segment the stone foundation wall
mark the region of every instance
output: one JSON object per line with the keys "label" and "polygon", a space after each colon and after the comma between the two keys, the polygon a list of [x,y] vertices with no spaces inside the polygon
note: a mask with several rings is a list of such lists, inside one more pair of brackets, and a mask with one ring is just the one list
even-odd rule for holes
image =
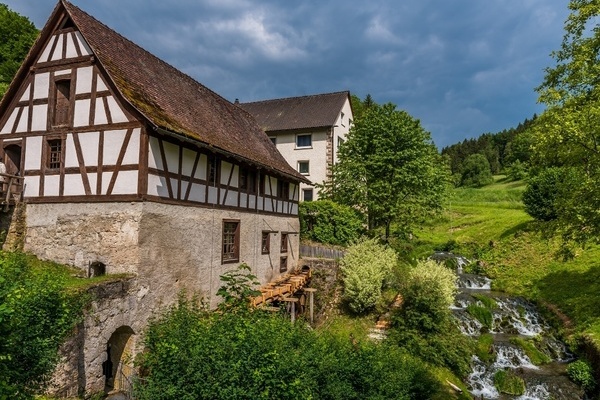
{"label": "stone foundation wall", "polygon": [[[94,299],[84,321],[62,349],[63,361],[56,371],[52,393],[66,395],[95,393],[104,391],[107,380],[102,367],[107,360],[107,343],[114,343],[113,352],[127,347],[137,352],[149,318],[175,302],[180,291],[202,296],[214,308],[221,299],[215,294],[221,285],[220,275],[235,268],[241,263],[247,263],[262,284],[280,277],[280,256],[288,257],[288,272],[296,268],[299,257],[299,220],[294,217],[171,205],[145,202],[141,203],[65,204],[29,204],[27,208],[25,249],[41,258],[75,266],[86,271],[91,262],[103,262],[108,274],[128,272],[134,274],[133,278],[103,284],[89,290]],[[222,220],[238,220],[240,224],[240,262],[222,264]],[[261,239],[263,230],[271,233],[270,254],[262,254]],[[288,233],[288,252],[281,253],[281,232]],[[122,342],[130,337],[133,342]],[[120,362],[117,356],[113,364]]]}
{"label": "stone foundation wall", "polygon": [[80,204],[59,203],[55,204],[28,204],[26,221],[27,231],[23,250],[33,253],[40,258],[78,267],[87,272],[90,263],[99,262],[106,264],[106,273],[136,273],[139,262],[139,249],[138,245],[139,225],[142,215],[143,203],[86,203]]}

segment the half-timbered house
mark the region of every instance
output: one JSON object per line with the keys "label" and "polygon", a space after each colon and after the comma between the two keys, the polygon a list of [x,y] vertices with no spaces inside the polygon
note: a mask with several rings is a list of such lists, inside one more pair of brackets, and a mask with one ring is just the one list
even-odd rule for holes
{"label": "half-timbered house", "polygon": [[[299,183],[309,181],[289,165],[250,114],[125,38],[65,0],[60,0],[0,104],[0,154],[10,162],[10,173],[23,177],[23,198],[26,205],[25,250],[42,258],[73,265],[85,270],[136,274],[135,283],[130,290],[129,306],[120,308],[94,329],[109,343],[112,337],[140,331],[156,305],[171,303],[181,289],[199,293],[215,305],[220,274],[245,262],[262,283],[272,280],[294,267],[298,258],[299,233],[298,211]],[[86,349],[85,390],[92,390],[106,380],[101,366],[104,344],[99,350]]]}

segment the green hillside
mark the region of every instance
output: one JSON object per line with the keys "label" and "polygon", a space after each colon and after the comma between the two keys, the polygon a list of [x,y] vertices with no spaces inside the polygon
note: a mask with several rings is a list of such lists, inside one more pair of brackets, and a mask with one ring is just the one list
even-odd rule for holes
{"label": "green hillside", "polygon": [[434,249],[451,251],[480,261],[470,267],[475,272],[485,273],[494,279],[493,285],[495,289],[524,296],[546,306],[560,319],[566,333],[573,338],[583,335],[600,344],[600,288],[600,246],[594,245],[578,250],[574,259],[564,261],[557,256],[559,245],[558,240],[545,240],[536,232],[534,220],[524,212],[520,196],[525,187],[524,182],[508,182],[502,177],[496,177],[495,184],[479,189],[455,189],[452,198],[448,203],[442,216],[423,227],[416,235],[413,253],[417,258],[427,256]]}

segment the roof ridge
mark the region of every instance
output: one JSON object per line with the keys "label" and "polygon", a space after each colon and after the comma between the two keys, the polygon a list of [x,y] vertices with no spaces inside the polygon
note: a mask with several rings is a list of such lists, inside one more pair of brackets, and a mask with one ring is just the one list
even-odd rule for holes
{"label": "roof ridge", "polygon": [[342,90],[344,91],[331,92],[315,94],[298,96],[294,96],[278,98],[260,100],[248,102],[240,102],[240,104],[250,104],[270,102],[286,100],[299,99],[315,97],[320,97],[338,95],[345,94],[350,95],[350,90]]}

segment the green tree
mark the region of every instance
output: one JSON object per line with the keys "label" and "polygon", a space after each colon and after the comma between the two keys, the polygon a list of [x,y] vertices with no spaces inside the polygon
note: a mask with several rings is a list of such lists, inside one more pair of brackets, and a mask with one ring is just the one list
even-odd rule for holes
{"label": "green tree", "polygon": [[9,9],[7,5],[0,3],[0,99],[6,90],[32,45],[38,34],[38,31],[29,19]]}
{"label": "green tree", "polygon": [[483,154],[472,154],[464,161],[463,170],[461,176],[461,186],[472,187],[482,187],[493,182],[492,174],[488,160]]}
{"label": "green tree", "polygon": [[321,200],[317,201],[300,203],[299,208],[299,214],[302,238],[326,244],[339,245],[345,246],[358,239],[363,231],[363,221],[360,214],[352,207],[341,205],[329,200]]}
{"label": "green tree", "polygon": [[600,215],[597,211],[600,207],[600,79],[600,25],[597,20],[600,15],[600,3],[595,0],[572,0],[569,4],[570,14],[565,23],[565,33],[560,49],[552,53],[556,63],[555,67],[547,68],[544,81],[537,89],[540,101],[547,105],[547,109],[539,118],[534,127],[536,138],[534,149],[534,161],[536,168],[544,168],[549,166],[570,167],[577,176],[578,184],[561,191],[568,197],[563,199],[556,222],[552,226],[562,233],[565,243],[596,241],[600,238]]}
{"label": "green tree", "polygon": [[339,163],[334,167],[332,183],[322,189],[321,194],[341,204],[346,204],[357,208],[366,214],[369,228],[384,226],[389,238],[391,222],[397,222],[400,234],[408,234],[415,225],[431,214],[440,210],[447,189],[448,177],[447,167],[431,140],[429,132],[425,131],[419,122],[404,111],[397,110],[395,105],[390,103],[382,106],[374,104],[364,110],[363,115],[356,120],[348,135],[348,139],[339,149]]}

